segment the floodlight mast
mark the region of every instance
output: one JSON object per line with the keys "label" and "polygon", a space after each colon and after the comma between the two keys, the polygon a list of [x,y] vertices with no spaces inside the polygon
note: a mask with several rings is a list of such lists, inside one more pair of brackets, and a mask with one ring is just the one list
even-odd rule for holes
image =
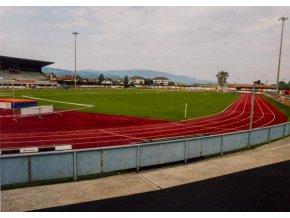
{"label": "floodlight mast", "polygon": [[254,81],[253,88],[252,98],[251,107],[250,122],[250,130],[252,130],[253,119],[254,111],[254,104],[255,98],[256,84],[258,85],[260,84],[260,80],[256,81]]}
{"label": "floodlight mast", "polygon": [[80,33],[76,32],[71,33],[75,35],[75,66],[74,73],[75,71],[74,76],[74,87],[76,90],[76,36]]}
{"label": "floodlight mast", "polygon": [[281,60],[282,44],[283,38],[284,24],[285,20],[288,20],[288,17],[282,17],[277,20],[282,21],[282,28],[281,35],[280,48],[279,55],[278,68],[277,77],[276,90],[278,94],[279,91],[279,83],[280,67]]}

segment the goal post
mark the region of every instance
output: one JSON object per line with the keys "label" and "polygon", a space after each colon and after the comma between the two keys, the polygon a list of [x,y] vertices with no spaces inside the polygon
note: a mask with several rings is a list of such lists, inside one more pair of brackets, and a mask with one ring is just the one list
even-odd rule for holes
{"label": "goal post", "polygon": [[[83,104],[79,103],[67,102],[48,99],[39,98],[30,96],[22,95],[22,99],[19,99],[9,103],[10,107],[8,104],[4,103],[0,106],[5,109],[8,109],[12,111],[12,114],[3,114],[5,115],[0,114],[0,118],[5,118],[12,117],[15,121],[20,118],[25,117],[39,116],[40,118],[42,115],[51,114],[57,114],[61,115],[62,113],[74,111],[78,111],[94,107],[94,105]],[[23,102],[33,101],[34,102],[40,102],[40,105],[34,104],[25,104],[20,100],[23,100]],[[29,99],[27,100],[24,99]]]}
{"label": "goal post", "polygon": [[31,117],[36,116],[41,117],[41,115],[54,113],[53,106],[54,105],[48,105],[44,106],[37,106],[27,107],[17,108],[13,109],[13,118],[15,121],[20,118],[29,117]]}
{"label": "goal post", "polygon": [[49,105],[45,106],[39,106],[29,107],[21,108],[21,116],[38,115],[40,116],[42,114],[53,113],[53,105]]}

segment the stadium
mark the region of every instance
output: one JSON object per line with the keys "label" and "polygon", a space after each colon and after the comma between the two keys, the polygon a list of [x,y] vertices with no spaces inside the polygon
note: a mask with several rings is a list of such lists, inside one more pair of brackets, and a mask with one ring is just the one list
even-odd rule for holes
{"label": "stadium", "polygon": [[[263,87],[258,87],[258,94],[254,95],[249,92],[228,92],[224,93],[209,91],[181,91],[162,89],[135,88],[131,89],[117,88],[103,88],[87,89],[79,87],[75,89],[57,89],[60,85],[55,81],[51,80],[41,72],[41,67],[54,63],[52,62],[0,56],[0,66],[1,90],[0,94],[1,134],[1,159],[3,170],[1,181],[2,185],[63,178],[71,178],[75,180],[82,176],[89,175],[96,175],[102,173],[143,167],[188,160],[193,158],[221,154],[251,147],[285,137],[290,134],[287,111],[287,105],[284,112],[272,104],[270,98],[266,97],[262,91]],[[8,169],[18,169],[19,175],[10,175]]]}

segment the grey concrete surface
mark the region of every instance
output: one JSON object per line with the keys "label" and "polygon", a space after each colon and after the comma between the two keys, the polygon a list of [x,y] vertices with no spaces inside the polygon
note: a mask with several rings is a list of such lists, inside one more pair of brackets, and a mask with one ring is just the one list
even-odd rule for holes
{"label": "grey concrete surface", "polygon": [[188,164],[167,167],[134,173],[113,176],[105,178],[93,180],[50,185],[17,189],[1,191],[1,211],[26,211],[78,203],[134,194],[162,189],[220,176],[284,161],[290,160],[290,137],[265,145],[253,150],[249,150],[241,152],[214,158]]}

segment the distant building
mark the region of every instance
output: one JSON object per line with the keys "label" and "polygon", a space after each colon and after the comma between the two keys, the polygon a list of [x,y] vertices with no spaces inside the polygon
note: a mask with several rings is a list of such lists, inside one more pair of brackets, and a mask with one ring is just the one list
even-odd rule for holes
{"label": "distant building", "polygon": [[132,76],[134,77],[130,77],[129,82],[129,84],[140,85],[144,85],[145,83],[145,78],[144,78],[140,76]]}
{"label": "distant building", "polygon": [[152,79],[153,81],[153,85],[163,85],[167,86],[169,82],[169,79],[165,77],[156,77]]}
{"label": "distant building", "polygon": [[108,78],[106,78],[102,81],[102,85],[111,85],[112,84],[112,80]]}
{"label": "distant building", "polygon": [[81,78],[79,81],[79,82],[84,83],[92,83],[96,84],[97,80],[98,79],[92,78]]}
{"label": "distant building", "polygon": [[79,79],[78,84],[83,85],[96,85],[97,81],[97,79],[95,78],[80,78],[80,81]]}
{"label": "distant building", "polygon": [[46,75],[50,81],[56,81],[57,80],[57,76],[53,73],[46,73]]}
{"label": "distant building", "polygon": [[[57,76],[57,83],[63,86],[73,86],[74,84],[75,76],[73,75],[67,75],[63,76]],[[77,75],[76,78],[77,84],[81,78]]]}
{"label": "distant building", "polygon": [[124,85],[124,83],[122,79],[116,79],[112,81],[112,84],[115,85]]}
{"label": "distant building", "polygon": [[[57,76],[57,81],[60,81],[71,82],[75,80],[75,76],[73,75],[67,75],[63,76]],[[76,79],[77,81],[81,79],[80,78],[77,74]]]}

